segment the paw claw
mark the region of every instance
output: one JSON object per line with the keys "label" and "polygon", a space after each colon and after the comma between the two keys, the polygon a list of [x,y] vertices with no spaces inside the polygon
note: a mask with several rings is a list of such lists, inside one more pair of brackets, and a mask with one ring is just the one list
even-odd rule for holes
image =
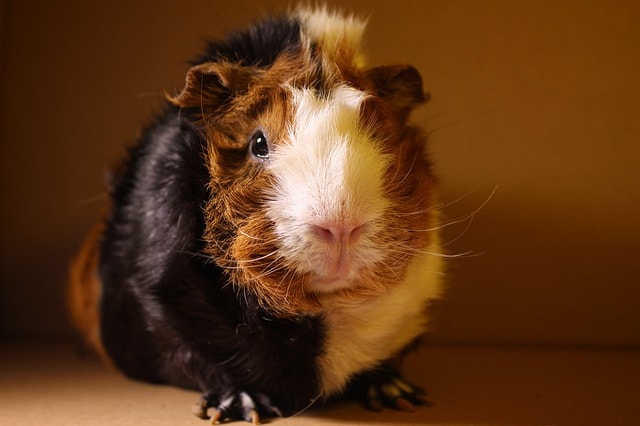
{"label": "paw claw", "polygon": [[277,407],[273,406],[270,408],[270,412],[276,416],[279,417],[284,417],[284,415],[280,409]]}
{"label": "paw claw", "polygon": [[404,398],[397,398],[395,401],[395,408],[401,411],[410,412],[414,412],[415,410],[415,406],[408,400]]}
{"label": "paw claw", "polygon": [[417,405],[423,405],[428,407],[433,405],[432,404],[427,398],[426,394],[422,393],[423,394],[417,394],[413,397],[416,399],[417,403]]}
{"label": "paw claw", "polygon": [[208,404],[204,398],[197,403],[192,406],[192,410],[193,414],[202,419],[206,419],[208,418],[207,413],[207,404]]}
{"label": "paw claw", "polygon": [[406,381],[393,369],[389,367],[382,367],[381,369],[361,376],[355,387],[356,394],[364,403],[367,408],[374,411],[380,411],[385,407],[393,408],[401,411],[410,412],[415,411],[417,406],[422,405],[430,405],[426,399],[424,390],[421,389]]}
{"label": "paw claw", "polygon": [[212,407],[207,412],[208,417],[210,421],[210,424],[213,425],[220,424],[220,420],[222,416],[222,411]]}
{"label": "paw claw", "polygon": [[380,397],[377,388],[374,386],[370,386],[367,392],[367,395],[365,403],[366,407],[371,410],[376,412],[383,411],[384,407],[381,401],[380,402]]}
{"label": "paw claw", "polygon": [[260,424],[260,420],[258,412],[256,410],[252,410],[250,414],[249,415],[249,422],[255,425],[259,425]]}

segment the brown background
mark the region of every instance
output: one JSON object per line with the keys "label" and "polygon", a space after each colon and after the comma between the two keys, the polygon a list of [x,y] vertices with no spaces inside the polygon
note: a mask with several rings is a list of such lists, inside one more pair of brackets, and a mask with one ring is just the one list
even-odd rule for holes
{"label": "brown background", "polygon": [[[436,306],[432,340],[452,342],[640,346],[640,3],[633,1],[417,1],[357,0],[339,2],[345,8],[370,16],[366,46],[371,63],[411,62],[420,69],[433,101],[415,114],[414,119],[432,131],[432,150],[442,182],[442,200],[448,204],[445,213],[451,220],[475,211],[498,188],[465,233],[466,222],[447,228],[446,241],[464,233],[448,246],[450,252],[479,254],[450,261],[448,297]],[[110,1],[106,2],[5,0],[2,4],[1,125],[1,195],[0,334],[5,337],[69,335],[61,296],[68,259],[101,207],[103,170],[134,140],[138,127],[151,117],[164,92],[182,86],[187,60],[198,52],[204,38],[218,36],[272,10],[281,10],[289,1]]]}

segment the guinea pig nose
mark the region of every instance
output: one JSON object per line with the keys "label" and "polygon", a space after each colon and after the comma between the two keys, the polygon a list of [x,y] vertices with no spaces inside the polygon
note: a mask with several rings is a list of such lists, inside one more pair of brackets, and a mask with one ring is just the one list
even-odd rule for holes
{"label": "guinea pig nose", "polygon": [[366,224],[336,223],[323,223],[312,224],[312,232],[320,239],[328,243],[337,243],[341,242],[344,243],[353,242],[358,239],[364,230]]}

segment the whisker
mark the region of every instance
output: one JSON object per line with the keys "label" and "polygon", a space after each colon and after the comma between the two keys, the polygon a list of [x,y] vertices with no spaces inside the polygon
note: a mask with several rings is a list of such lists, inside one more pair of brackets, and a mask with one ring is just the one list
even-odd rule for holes
{"label": "whisker", "polygon": [[414,167],[417,160],[417,153],[414,157],[412,162],[411,165],[408,170],[400,181],[395,184],[398,185],[399,185],[403,183],[411,173]]}
{"label": "whisker", "polygon": [[283,278],[283,282],[287,275],[291,275],[289,282],[287,285],[287,290],[285,296],[285,302],[288,303],[290,290],[294,280],[295,276],[292,269],[289,269]]}
{"label": "whisker", "polygon": [[262,273],[252,278],[252,280],[259,280],[270,275],[285,269],[285,266],[277,263],[283,256],[278,256],[270,262],[262,265],[257,266],[264,269]]}
{"label": "whisker", "polygon": [[251,278],[252,281],[258,281],[283,269],[284,268],[278,267],[274,268],[265,270],[260,274],[256,276]]}
{"label": "whisker", "polygon": [[138,93],[137,97],[140,98],[146,98],[151,97],[163,99],[166,99],[168,93],[164,92],[141,92],[143,93]]}
{"label": "whisker", "polygon": [[446,247],[452,244],[458,240],[465,234],[466,234],[471,227],[472,224],[475,218],[475,216],[469,219],[467,224],[462,232],[461,232],[456,236],[452,239],[448,241],[445,243],[440,244],[440,247]]}
{"label": "whisker", "polygon": [[380,262],[380,264],[390,271],[394,276],[397,280],[400,280],[401,278],[398,274],[396,270],[389,264],[386,262]]}
{"label": "whisker", "polygon": [[[242,235],[247,237],[248,238],[258,241],[262,241],[264,240],[263,238],[255,237],[241,230],[238,232]],[[275,238],[271,240],[273,241],[277,240]]]}
{"label": "whisker", "polygon": [[441,253],[423,250],[412,247],[396,245],[397,246],[391,246],[387,249],[392,253],[401,254],[424,254],[437,257],[454,259],[455,258],[459,258],[478,257],[484,255],[486,251],[479,253],[475,253],[471,251],[453,254]]}
{"label": "whisker", "polygon": [[433,134],[433,133],[441,131],[450,127],[452,127],[458,124],[458,122],[457,122],[453,121],[455,122],[450,122],[446,124],[441,125],[441,126],[430,129],[428,131],[429,134]]}
{"label": "whisker", "polygon": [[236,261],[240,264],[248,264],[266,259],[278,253],[278,249],[277,249],[265,255],[256,258],[245,260],[238,260]]}
{"label": "whisker", "polygon": [[[451,206],[467,198],[479,190],[481,186],[479,186],[453,200],[446,203],[442,202],[423,210],[419,210],[411,212],[404,213],[400,213],[394,212],[393,215],[397,217],[409,216],[421,214],[428,213],[435,210],[440,210]],[[498,185],[496,185],[492,191],[482,204],[475,211],[482,209],[494,195],[497,191]]]}
{"label": "whisker", "polygon": [[77,205],[81,205],[80,206],[92,204],[100,201],[100,202],[104,201],[108,199],[109,193],[105,191],[102,191],[94,195],[77,201]]}
{"label": "whisker", "polygon": [[298,411],[291,415],[291,417],[295,417],[300,415],[302,414],[312,407],[316,402],[316,401],[322,397],[323,392],[322,391],[310,401],[309,404]]}
{"label": "whisker", "polygon": [[[488,203],[493,197],[497,191],[498,186],[497,184],[489,195],[483,202],[481,205],[469,213],[458,218],[453,219],[445,221],[432,228],[416,229],[412,229],[409,231],[416,232],[431,232],[449,227],[453,225],[465,222],[474,218]],[[442,207],[448,206],[463,199],[476,190],[474,190],[452,202],[446,204]],[[421,212],[413,212],[408,214],[417,214],[427,212],[428,210]],[[405,229],[399,228],[394,228],[401,231]],[[387,227],[387,229],[395,229],[391,228]],[[398,216],[400,214],[394,214]]]}
{"label": "whisker", "polygon": [[474,253],[473,251],[469,251],[461,253],[455,254],[447,254],[427,251],[417,250],[414,252],[424,254],[431,256],[445,258],[450,259],[469,258],[482,256],[486,252],[478,253]]}

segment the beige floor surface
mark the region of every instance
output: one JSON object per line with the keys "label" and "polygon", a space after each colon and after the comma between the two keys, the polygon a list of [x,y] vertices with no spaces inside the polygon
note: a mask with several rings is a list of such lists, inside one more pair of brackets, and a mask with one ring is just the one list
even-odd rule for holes
{"label": "beige floor surface", "polygon": [[[640,351],[630,351],[484,348],[480,347],[425,347],[408,358],[405,371],[415,382],[427,386],[433,406],[420,408],[414,413],[402,413],[389,410],[382,413],[367,412],[356,404],[346,403],[320,410],[307,412],[297,417],[270,421],[275,425],[452,425],[640,425]],[[72,345],[61,343],[14,343],[0,345],[0,425],[154,425],[207,425],[190,413],[190,406],[198,397],[197,393],[164,386],[153,386],[129,380],[105,368],[94,360],[79,358]]]}

